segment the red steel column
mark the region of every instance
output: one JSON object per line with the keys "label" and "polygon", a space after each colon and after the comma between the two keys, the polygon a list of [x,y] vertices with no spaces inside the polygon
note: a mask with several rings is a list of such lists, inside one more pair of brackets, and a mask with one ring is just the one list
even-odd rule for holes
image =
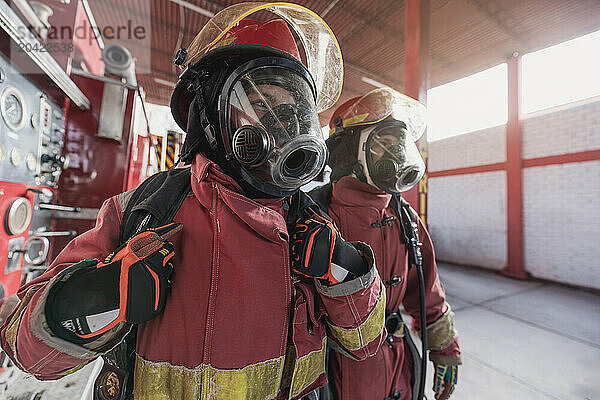
{"label": "red steel column", "polygon": [[[429,31],[430,9],[430,0],[406,0],[405,19],[405,46],[404,69],[404,93],[426,104],[426,97],[429,86]],[[423,222],[427,223],[427,183],[428,177],[427,172],[416,187],[402,195],[418,212]],[[428,156],[427,137],[426,132],[418,142],[418,146],[427,167]]]}
{"label": "red steel column", "polygon": [[508,69],[508,119],[506,133],[506,171],[507,193],[507,267],[501,271],[507,276],[519,279],[527,279],[528,275],[524,270],[523,213],[522,168],[523,168],[522,153],[521,122],[521,55],[516,55],[507,61]]}

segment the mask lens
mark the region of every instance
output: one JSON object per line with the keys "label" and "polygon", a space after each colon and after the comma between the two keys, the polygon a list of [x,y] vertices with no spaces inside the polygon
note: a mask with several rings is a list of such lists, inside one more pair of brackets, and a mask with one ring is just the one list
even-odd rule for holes
{"label": "mask lens", "polygon": [[425,167],[422,159],[411,135],[408,135],[405,125],[398,121],[391,120],[375,127],[366,140],[366,163],[369,174],[374,184],[379,188],[389,193],[398,193],[408,190],[420,180],[424,173]]}
{"label": "mask lens", "polygon": [[222,136],[226,152],[233,155],[241,165],[243,178],[258,189],[266,193],[275,195],[281,193],[294,191],[314,178],[323,169],[327,155],[326,147],[321,131],[313,93],[311,85],[305,76],[291,68],[270,65],[251,69],[242,74],[236,79],[228,90],[226,124],[229,128]]}
{"label": "mask lens", "polygon": [[371,142],[370,150],[372,158],[375,162],[387,154],[393,157],[397,157],[401,152],[401,147],[399,144],[400,139],[399,136],[392,133],[387,133],[383,134],[378,134],[374,136]]}
{"label": "mask lens", "polygon": [[256,126],[274,138],[275,142],[284,142],[301,134],[311,134],[314,128],[319,128],[318,117],[310,85],[305,78],[291,70],[278,67],[262,67],[243,74],[232,87],[229,97],[229,122],[231,126],[230,132],[234,132],[242,126],[247,125]]}

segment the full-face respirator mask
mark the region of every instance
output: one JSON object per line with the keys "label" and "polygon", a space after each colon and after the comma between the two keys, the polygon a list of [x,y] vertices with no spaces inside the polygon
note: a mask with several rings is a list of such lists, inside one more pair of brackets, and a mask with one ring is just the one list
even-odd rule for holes
{"label": "full-face respirator mask", "polygon": [[275,57],[264,57],[245,63],[234,71],[224,84],[219,101],[219,108],[221,140],[227,161],[237,165],[243,179],[259,191],[273,196],[284,197],[293,194],[298,188],[314,179],[324,167],[327,160],[327,149],[320,128],[315,103],[316,95],[310,74],[300,63],[287,59]]}
{"label": "full-face respirator mask", "polygon": [[368,127],[360,132],[358,155],[358,162],[363,168],[367,182],[385,192],[393,194],[399,194],[415,186],[425,173],[425,166],[414,140],[414,136],[409,134],[405,123],[394,119],[387,119],[372,127]]}

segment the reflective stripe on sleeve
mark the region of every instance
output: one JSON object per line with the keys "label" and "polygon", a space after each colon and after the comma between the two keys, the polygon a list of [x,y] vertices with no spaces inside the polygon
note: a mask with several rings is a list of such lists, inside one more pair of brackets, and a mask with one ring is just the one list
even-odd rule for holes
{"label": "reflective stripe on sleeve", "polygon": [[354,351],[362,348],[378,337],[382,330],[385,322],[385,309],[386,301],[385,290],[382,290],[377,303],[365,321],[356,328],[345,328],[336,326],[330,323],[329,326],[333,335],[338,341],[343,346],[350,351]]}

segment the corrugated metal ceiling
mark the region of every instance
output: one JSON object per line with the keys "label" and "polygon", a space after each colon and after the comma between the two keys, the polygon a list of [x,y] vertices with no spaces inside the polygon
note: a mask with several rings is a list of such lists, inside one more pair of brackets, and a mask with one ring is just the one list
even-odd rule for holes
{"label": "corrugated metal ceiling", "polygon": [[[600,0],[430,0],[430,71],[431,87],[451,81],[505,61],[513,52],[526,53],[600,29]],[[401,90],[403,85],[405,1],[398,0],[300,0],[295,2],[313,10],[323,17],[335,33],[341,46],[345,64],[345,81],[341,101],[371,90],[373,86],[362,81],[363,76]],[[151,31],[151,46],[130,46],[130,52],[140,60],[149,60],[149,65],[138,66],[138,81],[144,87],[149,102],[168,104],[171,88],[163,82],[176,82],[178,70],[172,63],[173,56],[179,45],[187,46],[204,24],[208,21],[208,17],[194,10],[194,6],[213,13],[231,4],[239,2],[234,0],[105,0],[89,2],[98,24],[105,26],[116,20],[132,19]],[[330,115],[327,111],[322,117],[322,123],[327,123]]]}

